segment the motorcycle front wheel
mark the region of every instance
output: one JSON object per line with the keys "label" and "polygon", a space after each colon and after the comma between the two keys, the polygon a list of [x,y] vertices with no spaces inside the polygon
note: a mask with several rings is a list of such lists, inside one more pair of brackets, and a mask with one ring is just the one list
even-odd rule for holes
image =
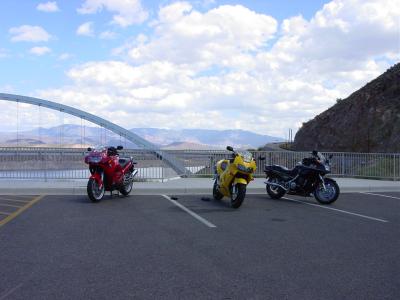
{"label": "motorcycle front wheel", "polygon": [[220,192],[218,188],[217,178],[214,182],[213,189],[213,198],[216,200],[220,200],[224,197],[223,196]]}
{"label": "motorcycle front wheel", "polygon": [[338,197],[340,193],[340,190],[338,184],[333,180],[329,178],[325,178],[324,181],[325,186],[325,190],[322,184],[323,183],[319,183],[315,191],[314,192],[314,196],[319,203],[324,204],[330,204],[337,200]]}
{"label": "motorcycle front wheel", "polygon": [[237,184],[233,186],[231,196],[231,207],[234,208],[239,208],[242,204],[244,200],[246,193],[246,185],[244,184],[237,183]]}
{"label": "motorcycle front wheel", "polygon": [[104,183],[101,189],[98,184],[94,178],[90,178],[87,185],[87,191],[89,199],[93,202],[99,202],[103,197],[105,193],[105,190]]}

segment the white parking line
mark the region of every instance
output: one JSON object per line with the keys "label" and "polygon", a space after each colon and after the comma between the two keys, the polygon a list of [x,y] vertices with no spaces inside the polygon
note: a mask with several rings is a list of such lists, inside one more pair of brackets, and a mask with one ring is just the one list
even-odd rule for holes
{"label": "white parking line", "polygon": [[17,290],[24,284],[22,283],[19,284],[13,288],[4,293],[5,294],[0,295],[0,300],[3,300],[7,298]]}
{"label": "white parking line", "polygon": [[171,202],[192,216],[196,219],[201,222],[205,225],[211,228],[216,228],[216,226],[207,220],[195,213],[178,202],[172,199],[168,196],[166,195],[162,195],[163,197]]}
{"label": "white parking line", "polygon": [[0,206],[10,207],[17,208],[21,208],[22,206],[13,205],[9,204],[0,203]]}
{"label": "white parking line", "polygon": [[5,198],[4,196],[0,196],[0,201],[5,201],[16,202],[25,203],[29,203],[29,201],[15,199],[13,198]]}
{"label": "white parking line", "polygon": [[358,192],[362,194],[366,194],[371,195],[384,197],[388,198],[399,199],[400,201],[400,197],[397,197],[385,195],[373,193],[367,192]]}
{"label": "white parking line", "polygon": [[338,209],[330,207],[320,205],[306,202],[299,200],[292,199],[284,197],[281,198],[288,200],[308,205],[317,207],[331,210],[339,212],[356,216],[372,220],[387,223],[385,222],[389,222],[389,221],[382,219],[372,217],[364,215],[351,212]]}

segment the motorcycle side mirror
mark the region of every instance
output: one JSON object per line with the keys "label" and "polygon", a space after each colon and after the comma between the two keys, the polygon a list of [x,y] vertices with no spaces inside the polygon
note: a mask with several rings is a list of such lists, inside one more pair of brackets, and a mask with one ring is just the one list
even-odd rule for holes
{"label": "motorcycle side mirror", "polygon": [[233,147],[229,146],[228,146],[225,148],[229,151],[233,151]]}
{"label": "motorcycle side mirror", "polygon": [[92,149],[93,148],[89,147],[88,146],[87,151],[91,152],[89,151],[92,151]]}
{"label": "motorcycle side mirror", "polygon": [[119,147],[118,145],[116,149],[118,150],[122,150],[123,148],[123,146],[119,145]]}

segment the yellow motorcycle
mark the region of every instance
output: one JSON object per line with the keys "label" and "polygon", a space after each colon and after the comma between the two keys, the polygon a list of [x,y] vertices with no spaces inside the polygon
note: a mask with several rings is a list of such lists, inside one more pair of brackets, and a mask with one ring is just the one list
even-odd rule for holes
{"label": "yellow motorcycle", "polygon": [[234,151],[232,147],[228,146],[226,149],[232,152],[232,159],[224,159],[217,162],[214,169],[215,173],[214,177],[213,196],[215,200],[220,200],[225,196],[231,198],[231,206],[234,208],[239,208],[242,204],[246,194],[246,188],[249,182],[254,179],[252,174],[256,171],[256,163],[251,153],[247,151]]}

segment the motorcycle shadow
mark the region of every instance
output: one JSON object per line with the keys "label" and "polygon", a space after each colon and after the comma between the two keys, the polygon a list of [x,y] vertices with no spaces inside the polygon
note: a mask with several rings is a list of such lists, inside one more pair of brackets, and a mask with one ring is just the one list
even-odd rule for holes
{"label": "motorcycle shadow", "polygon": [[[312,197],[305,197],[289,199],[282,198],[276,199],[271,198],[267,196],[263,199],[266,200],[276,203],[280,202],[289,203],[295,205],[302,205],[302,203],[301,202],[313,204],[315,204],[315,199]],[[289,197],[293,197],[292,195],[288,195]]]}
{"label": "motorcycle shadow", "polygon": [[203,213],[212,212],[235,212],[236,210],[231,208],[230,200],[228,199],[216,200],[211,196],[204,196],[200,197],[201,201],[206,203],[209,207],[210,208],[197,208],[196,210]]}
{"label": "motorcycle shadow", "polygon": [[128,196],[128,197],[120,195],[105,195],[102,199],[102,200],[96,203],[92,202],[86,195],[80,195],[73,198],[72,201],[78,203],[82,203],[86,204],[97,205],[103,203],[108,203],[111,201],[118,201],[127,200],[131,197]]}

